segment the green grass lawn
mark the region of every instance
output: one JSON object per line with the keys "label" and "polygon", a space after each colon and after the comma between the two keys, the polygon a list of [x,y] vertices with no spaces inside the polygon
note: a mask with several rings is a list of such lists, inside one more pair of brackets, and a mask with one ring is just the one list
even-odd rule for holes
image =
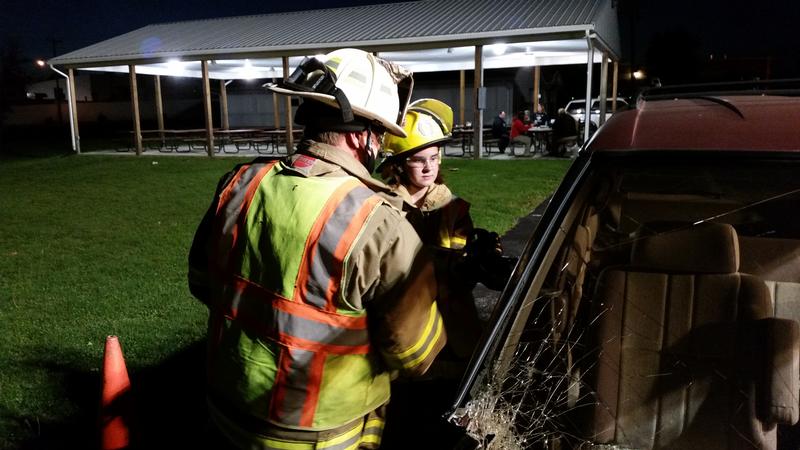
{"label": "green grass lawn", "polygon": [[[175,439],[183,438],[198,416],[202,418],[203,340],[207,310],[191,297],[186,286],[186,257],[196,225],[207,207],[219,176],[241,160],[228,158],[100,156],[0,159],[0,324],[0,448],[89,448],[94,446],[103,344],[106,335],[119,335],[134,388],[136,406],[140,416],[139,431],[172,433]],[[479,161],[446,159],[443,168],[447,182],[455,193],[471,201],[475,225],[503,232],[547,197],[566,171],[569,161]]]}

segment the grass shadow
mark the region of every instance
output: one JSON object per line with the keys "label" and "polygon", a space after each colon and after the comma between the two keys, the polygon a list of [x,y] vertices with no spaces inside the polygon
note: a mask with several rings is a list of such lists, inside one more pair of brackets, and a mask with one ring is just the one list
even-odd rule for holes
{"label": "grass shadow", "polygon": [[[201,440],[207,419],[205,401],[205,341],[198,341],[179,351],[158,365],[129,371],[133,412],[131,423],[131,442],[133,448],[201,448]],[[4,417],[8,417],[20,434],[25,436],[21,442],[15,442],[13,435],[3,445],[24,450],[43,449],[99,448],[99,428],[98,415],[102,383],[100,370],[87,371],[83,369],[50,363],[44,364],[37,362],[38,367],[43,367],[58,380],[62,395],[74,408],[70,415],[53,420],[48,420],[37,417],[13,416],[7,411],[0,412]]]}

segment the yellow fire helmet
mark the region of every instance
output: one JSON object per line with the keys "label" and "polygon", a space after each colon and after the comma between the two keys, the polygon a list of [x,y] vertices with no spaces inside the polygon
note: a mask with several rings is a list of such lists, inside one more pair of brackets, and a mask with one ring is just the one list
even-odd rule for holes
{"label": "yellow fire helmet", "polygon": [[413,79],[409,72],[394,64],[358,49],[347,48],[333,51],[319,58],[305,58],[287,79],[274,84],[264,84],[267,89],[278,93],[312,99],[341,110],[343,122],[351,122],[354,115],[376,122],[391,134],[406,136],[401,125],[413,87]]}
{"label": "yellow fire helmet", "polygon": [[403,127],[407,137],[401,137],[387,133],[384,138],[384,150],[389,158],[398,156],[402,154],[410,155],[417,151],[450,140],[453,124],[453,113],[451,108],[443,102],[435,99],[420,99],[410,104],[405,117],[405,122]]}

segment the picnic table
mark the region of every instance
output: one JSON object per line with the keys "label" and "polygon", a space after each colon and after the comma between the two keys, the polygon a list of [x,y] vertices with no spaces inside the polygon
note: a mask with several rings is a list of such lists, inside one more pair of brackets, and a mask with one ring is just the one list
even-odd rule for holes
{"label": "picnic table", "polygon": [[[285,145],[286,129],[276,129],[252,128],[222,129],[213,129],[215,152],[236,153],[242,150],[253,149],[260,154],[287,153],[286,151],[281,151],[281,145]],[[207,151],[207,130],[202,128],[194,129],[155,129],[141,130],[143,146],[145,150],[151,149],[166,153],[174,151],[185,153],[195,150]],[[131,151],[135,146],[135,140],[134,131],[129,131],[130,138],[128,147],[119,149],[117,151]],[[302,137],[303,129],[293,129],[293,137],[295,142]]]}
{"label": "picnic table", "polygon": [[[472,127],[455,126],[452,131],[453,141],[460,145],[461,149],[461,154],[457,155],[447,155],[450,156],[463,156],[467,153],[472,153],[472,149],[474,130]],[[484,137],[491,132],[491,128],[483,127],[482,130]]]}
{"label": "picnic table", "polygon": [[552,128],[548,126],[531,126],[528,130],[528,135],[531,136],[533,142],[534,152],[538,151],[542,155],[546,149],[549,138],[552,132]]}

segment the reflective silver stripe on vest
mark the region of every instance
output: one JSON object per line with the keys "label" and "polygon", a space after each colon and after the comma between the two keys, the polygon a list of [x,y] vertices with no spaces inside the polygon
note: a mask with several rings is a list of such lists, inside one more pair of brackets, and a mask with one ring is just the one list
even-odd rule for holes
{"label": "reflective silver stripe on vest", "polygon": [[[357,329],[359,330],[346,329],[310,320],[304,318],[289,314],[283,311],[277,310],[275,318],[275,327],[287,335],[299,338],[305,340],[325,344],[326,347],[331,346],[343,346],[347,347],[364,346],[369,345],[369,339],[367,329]],[[281,342],[286,340],[279,339]]]}
{"label": "reflective silver stripe on vest", "polygon": [[222,215],[218,212],[217,216],[221,216],[225,218],[222,228],[222,233],[226,235],[230,234],[232,230],[236,227],[236,223],[238,219],[249,187],[252,180],[259,171],[264,168],[266,164],[254,164],[247,168],[244,173],[240,177],[236,186],[231,187],[227,202],[224,206]]}
{"label": "reflective silver stripe on vest", "polygon": [[[367,328],[356,329],[346,328],[318,321],[282,310],[281,304],[290,302],[263,288],[245,280],[239,279],[243,287],[238,288],[228,285],[224,288],[229,292],[225,295],[229,300],[229,316],[234,317],[258,335],[290,347],[297,348],[299,343],[290,338],[296,338],[313,343],[321,343],[325,351],[336,354],[365,353],[365,349],[347,349],[347,347],[360,347],[370,345]],[[308,309],[311,314],[317,312],[314,306],[299,304],[292,304],[295,308]],[[345,347],[337,350],[331,346]]]}
{"label": "reflective silver stripe on vest", "polygon": [[341,276],[342,260],[334,260],[334,254],[343,234],[350,224],[354,216],[361,208],[366,200],[370,198],[374,193],[364,186],[358,186],[350,191],[341,201],[321,231],[319,238],[314,247],[313,258],[309,265],[306,295],[305,301],[322,309],[326,307],[327,300],[326,295],[332,276]]}
{"label": "reflective silver stripe on vest", "polygon": [[218,268],[227,268],[229,259],[233,248],[233,233],[237,229],[241,214],[248,214],[243,209],[249,187],[255,177],[267,164],[261,163],[259,164],[253,164],[246,168],[238,180],[236,186],[231,186],[226,201],[222,206],[221,211],[218,211],[216,217],[223,217],[220,233],[220,241],[217,245],[221,251],[218,255],[219,259],[216,263]]}
{"label": "reflective silver stripe on vest", "polygon": [[[288,367],[283,383],[282,389],[285,394],[280,405],[273,405],[280,421],[287,424],[299,424],[301,420],[304,404],[307,396],[309,368],[315,355],[315,352],[306,351],[294,349],[286,349],[281,353],[281,358],[289,358]],[[281,360],[279,370],[283,370],[285,366]]]}

